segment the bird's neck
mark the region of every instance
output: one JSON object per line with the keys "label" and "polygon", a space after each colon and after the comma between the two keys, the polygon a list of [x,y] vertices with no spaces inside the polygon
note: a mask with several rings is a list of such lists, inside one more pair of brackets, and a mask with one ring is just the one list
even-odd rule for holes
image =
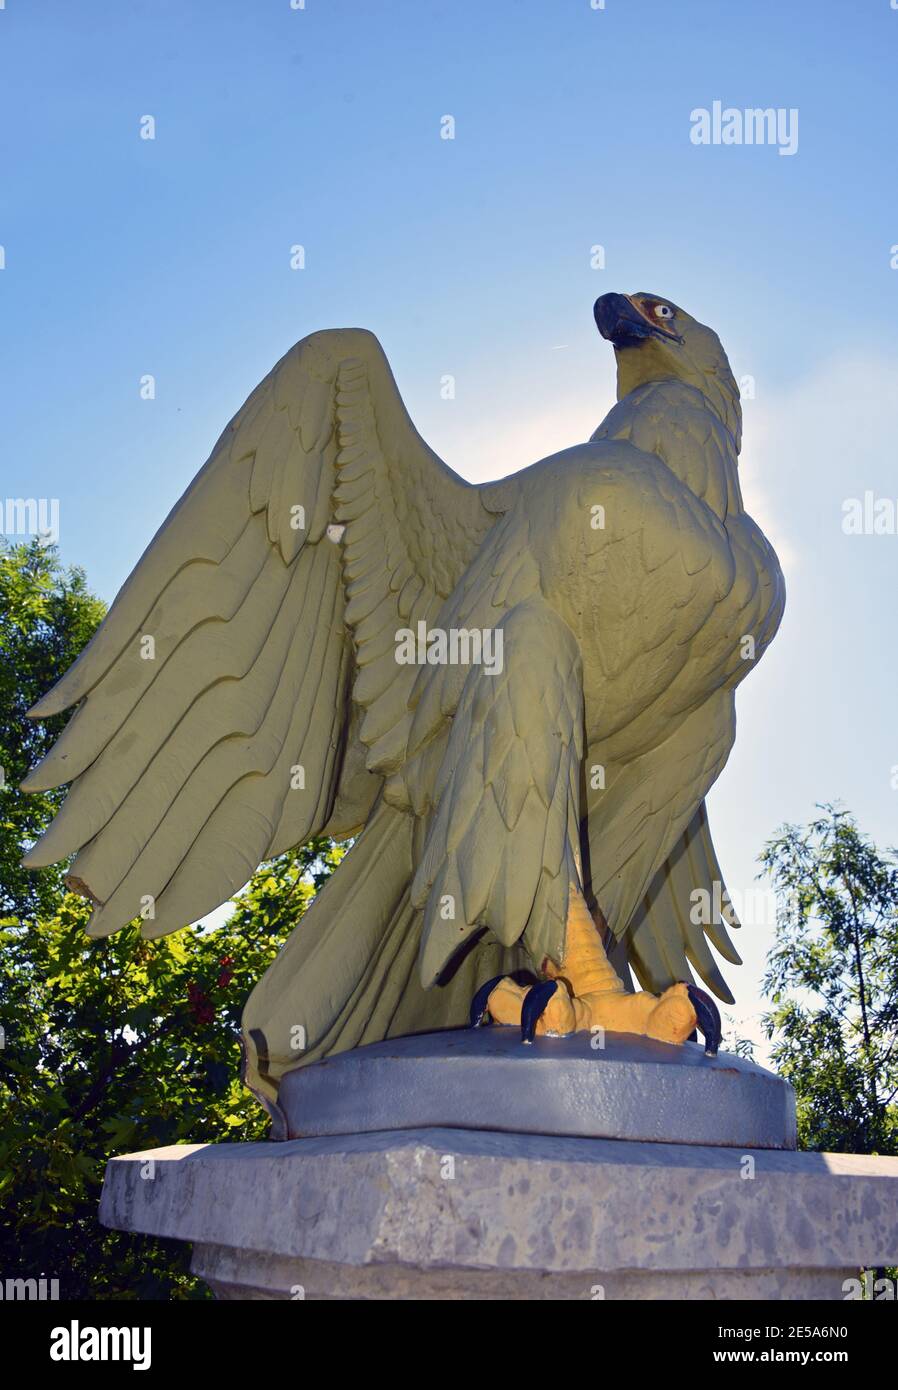
{"label": "bird's neck", "polygon": [[660,458],[672,472],[723,519],[729,514],[742,512],[743,506],[738,477],[738,458],[733,435],[698,389],[674,378],[640,384],[622,398],[609,414],[593,438],[626,438],[637,447]]}

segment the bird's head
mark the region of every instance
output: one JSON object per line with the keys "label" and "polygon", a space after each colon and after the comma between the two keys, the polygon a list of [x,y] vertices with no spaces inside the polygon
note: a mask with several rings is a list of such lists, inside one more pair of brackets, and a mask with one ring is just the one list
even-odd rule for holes
{"label": "bird's head", "polygon": [[622,398],[637,387],[649,382],[674,378],[698,389],[734,436],[737,452],[741,443],[741,412],[738,387],[721,343],[716,334],[669,300],[654,294],[641,292],[631,295],[607,293],[595,302],[594,313],[599,332],[614,345],[618,368],[618,399]]}

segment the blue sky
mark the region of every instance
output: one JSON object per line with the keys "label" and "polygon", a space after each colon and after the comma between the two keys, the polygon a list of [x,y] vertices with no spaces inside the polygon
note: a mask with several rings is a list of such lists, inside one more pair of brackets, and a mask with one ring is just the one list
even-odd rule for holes
{"label": "blue sky", "polygon": [[[717,4],[712,0],[607,0],[603,11],[584,0],[310,1],[299,11],[286,0],[103,0],[82,4],[7,0],[0,12],[0,246],[2,495],[59,498],[61,553],[109,600],[245,395],[292,343],[317,328],[360,323],[381,337],[412,415],[427,440],[456,470],[473,479],[501,475],[589,435],[613,401],[613,358],[593,328],[591,303],[603,291],[649,289],[670,297],[720,332],[737,376],[753,376],[755,399],[745,401],[744,495],[781,554],[790,598],[780,638],[738,695],[739,739],[709,807],[729,884],[747,892],[761,841],[784,819],[807,819],[816,801],[842,797],[880,842],[896,841],[898,738],[895,715],[898,535],[844,535],[841,504],[866,492],[898,500],[898,349],[895,342],[898,224],[894,175],[894,94],[898,17],[888,1]],[[791,158],[768,146],[697,147],[690,140],[690,113],[719,99],[725,106],[798,108],[799,146]],[[769,926],[746,924],[739,939],[747,967],[733,974],[744,1025],[751,1030]],[[139,380],[154,375],[156,400],[140,400]],[[156,140],[138,138],[143,115],[155,117]],[[306,269],[290,269],[292,245],[305,246]],[[455,140],[439,139],[442,116],[455,117]],[[440,379],[455,375],[456,399],[441,399]],[[594,244],[605,247],[605,270],[589,265]]]}

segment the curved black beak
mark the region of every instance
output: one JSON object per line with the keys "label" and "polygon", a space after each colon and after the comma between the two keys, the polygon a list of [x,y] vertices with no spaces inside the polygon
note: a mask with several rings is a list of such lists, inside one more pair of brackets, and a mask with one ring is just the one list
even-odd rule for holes
{"label": "curved black beak", "polygon": [[679,336],[659,324],[655,325],[639,310],[627,296],[619,293],[608,293],[596,300],[594,307],[595,320],[600,334],[617,348],[636,346],[647,338],[655,337],[665,340],[681,341]]}

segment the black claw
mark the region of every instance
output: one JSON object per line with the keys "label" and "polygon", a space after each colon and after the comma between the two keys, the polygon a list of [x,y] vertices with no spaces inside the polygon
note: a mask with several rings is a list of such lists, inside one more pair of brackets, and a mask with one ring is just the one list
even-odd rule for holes
{"label": "black claw", "polygon": [[716,1057],[721,1040],[722,1026],[720,1013],[714,1000],[705,992],[693,984],[687,984],[687,994],[696,1014],[697,1026],[705,1038],[705,1056]]}
{"label": "black claw", "polygon": [[470,1027],[475,1028],[479,1027],[488,1011],[487,1006],[490,995],[496,987],[505,977],[499,976],[491,979],[481,986],[477,991],[471,1002],[470,1011]]}
{"label": "black claw", "polygon": [[555,992],[557,988],[557,981],[549,980],[540,983],[530,988],[524,998],[521,1013],[521,1030],[522,1042],[526,1044],[532,1043],[537,1023]]}

